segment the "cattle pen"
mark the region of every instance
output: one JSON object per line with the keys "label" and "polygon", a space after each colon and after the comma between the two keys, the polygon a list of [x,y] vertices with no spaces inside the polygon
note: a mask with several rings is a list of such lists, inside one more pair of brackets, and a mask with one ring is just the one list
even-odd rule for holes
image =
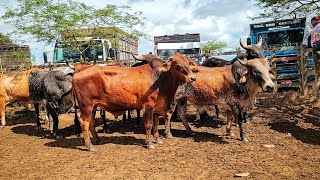
{"label": "cattle pen", "polygon": [[[34,114],[23,109],[9,110],[7,126],[1,133],[0,140],[0,179],[58,179],[62,178],[71,179],[194,179],[231,179],[238,173],[250,173],[249,178],[258,179],[273,178],[286,179],[318,179],[320,162],[319,152],[320,140],[319,117],[320,107],[305,99],[299,99],[296,94],[292,93],[285,96],[276,96],[272,98],[261,98],[261,102],[249,113],[253,115],[251,123],[247,125],[252,142],[244,143],[235,138],[224,137],[225,128],[217,126],[220,123],[224,124],[224,111],[221,119],[209,111],[210,118],[200,125],[190,127],[196,132],[193,137],[186,137],[184,127],[180,121],[172,122],[172,130],[173,138],[166,140],[153,151],[140,146],[144,143],[144,130],[142,126],[134,128],[135,118],[125,123],[107,113],[107,118],[111,120],[110,133],[102,133],[101,118],[97,117],[96,128],[102,140],[101,145],[96,145],[97,151],[93,152],[83,151],[83,143],[73,132],[73,114],[63,114],[60,121],[60,131],[66,135],[64,139],[55,139],[48,135],[47,125],[43,124],[44,129],[37,133],[34,123]],[[191,105],[187,110],[188,121],[193,121],[195,110]],[[160,121],[160,135],[163,135],[164,123]],[[239,133],[235,127],[235,134]]]}
{"label": "cattle pen", "polygon": [[[96,151],[91,153],[84,148],[82,138],[77,138],[73,121],[74,113],[61,114],[59,129],[65,138],[55,139],[49,132],[49,125],[42,121],[42,130],[36,131],[34,112],[19,108],[13,109],[8,107],[7,114],[7,126],[1,131],[0,140],[0,179],[104,179],[230,179],[240,175],[248,175],[248,178],[259,179],[273,178],[286,179],[319,179],[320,154],[320,118],[320,104],[315,102],[316,96],[308,90],[306,96],[301,96],[301,92],[263,93],[258,96],[258,102],[250,112],[251,122],[245,125],[252,142],[245,143],[240,140],[238,128],[234,128],[235,137],[226,136],[225,132],[226,112],[222,110],[221,116],[215,116],[212,110],[208,112],[209,116],[200,124],[194,124],[196,108],[189,104],[187,108],[187,119],[194,133],[193,137],[187,136],[180,120],[171,123],[173,139],[164,139],[164,121],[160,120],[160,134],[163,144],[157,144],[155,149],[150,150],[144,147],[145,130],[142,124],[135,128],[137,113],[133,114],[133,119],[124,122],[107,112],[109,132],[104,134],[102,118],[98,116],[95,121],[96,130],[101,138],[101,143],[95,145]],[[278,61],[283,60],[290,62],[290,58],[280,59],[273,58],[271,62],[276,71]],[[42,68],[51,68],[64,67],[66,64],[55,64],[51,66],[38,66]],[[130,59],[122,61],[107,61],[108,65],[117,62],[125,63],[134,61]],[[303,84],[298,83],[296,87],[301,88]],[[314,84],[305,81],[310,87]],[[309,54],[304,62],[313,55]],[[311,49],[303,49],[304,53]],[[297,56],[296,60],[301,58]]]}

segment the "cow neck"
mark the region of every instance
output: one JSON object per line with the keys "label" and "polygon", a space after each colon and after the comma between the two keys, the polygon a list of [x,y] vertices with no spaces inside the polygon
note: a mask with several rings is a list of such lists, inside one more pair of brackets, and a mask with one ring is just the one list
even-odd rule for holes
{"label": "cow neck", "polygon": [[177,79],[172,75],[171,71],[167,71],[169,72],[162,73],[160,77],[159,92],[159,97],[162,98],[160,97],[164,96],[169,100],[173,99],[175,93],[179,85],[181,85]]}
{"label": "cow neck", "polygon": [[245,84],[247,92],[247,96],[249,97],[250,101],[253,101],[256,96],[261,88],[260,87],[260,86],[249,77],[246,79],[248,79],[246,83]]}

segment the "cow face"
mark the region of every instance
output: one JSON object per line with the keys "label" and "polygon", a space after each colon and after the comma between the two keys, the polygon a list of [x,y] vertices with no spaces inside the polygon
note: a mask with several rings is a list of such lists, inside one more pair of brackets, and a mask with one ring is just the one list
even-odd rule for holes
{"label": "cow face", "polygon": [[193,62],[188,60],[188,58],[181,54],[177,53],[171,57],[169,62],[163,64],[159,67],[159,71],[161,72],[165,72],[170,71],[171,74],[178,79],[181,84],[188,82],[191,82],[196,80],[196,76],[194,73],[194,72],[198,72],[198,68],[196,64],[196,63]]}
{"label": "cow face", "polygon": [[64,113],[65,113],[73,106],[72,97],[72,82],[71,84],[72,79],[71,75],[67,75],[61,71],[50,71],[44,78],[44,88],[45,98],[50,108],[59,114]]}
{"label": "cow face", "polygon": [[263,37],[259,36],[259,40],[257,44],[249,45],[247,45],[243,44],[243,43],[240,38],[240,44],[242,48],[246,50],[247,58],[248,59],[260,58],[264,58],[264,56],[262,48],[261,49],[262,43],[262,38]]}
{"label": "cow face", "polygon": [[275,72],[271,70],[270,66],[267,59],[254,59],[249,61],[245,60],[239,60],[240,64],[241,64],[247,68],[245,72],[242,75],[240,79],[240,83],[244,83],[245,82],[249,79],[253,81],[254,83],[258,84],[262,91],[267,92],[272,92],[274,89],[275,83],[274,85],[273,79],[275,79]]}

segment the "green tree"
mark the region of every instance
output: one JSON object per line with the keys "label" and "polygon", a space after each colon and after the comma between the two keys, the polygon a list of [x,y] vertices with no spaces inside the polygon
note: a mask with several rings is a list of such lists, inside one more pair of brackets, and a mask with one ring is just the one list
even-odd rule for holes
{"label": "green tree", "polygon": [[279,19],[285,17],[290,17],[295,18],[304,17],[309,14],[312,13],[318,13],[320,9],[320,1],[318,0],[255,0],[255,5],[259,7],[263,11],[254,17],[250,17],[253,19],[261,19],[268,18]]}
{"label": "green tree", "polygon": [[207,43],[202,44],[202,48],[201,46],[203,52],[208,53],[219,52],[223,49],[221,48],[225,48],[227,45],[227,43],[221,41],[217,41],[213,40],[212,41],[208,41]]}
{"label": "green tree", "polygon": [[[18,8],[12,8],[6,7],[6,13],[0,18],[15,27],[16,30],[12,33],[32,35],[38,41],[44,41],[48,43],[54,43],[63,40],[65,44],[68,44],[81,55],[87,49],[83,49],[83,41],[78,41],[89,34],[84,31],[77,31],[80,29],[90,29],[90,37],[109,37],[114,39],[119,33],[129,35],[135,37],[145,36],[144,33],[136,29],[136,25],[143,25],[144,20],[141,16],[141,12],[133,12],[130,6],[126,6],[106,5],[105,7],[97,9],[84,3],[77,2],[73,0],[61,0],[57,1],[51,0],[16,0],[18,4]],[[113,30],[109,31],[99,31],[99,27],[112,27]],[[115,45],[117,44],[116,40],[111,42]]]}
{"label": "green tree", "polygon": [[1,33],[0,34],[0,44],[3,44],[12,43],[12,41],[9,36],[5,35]]}

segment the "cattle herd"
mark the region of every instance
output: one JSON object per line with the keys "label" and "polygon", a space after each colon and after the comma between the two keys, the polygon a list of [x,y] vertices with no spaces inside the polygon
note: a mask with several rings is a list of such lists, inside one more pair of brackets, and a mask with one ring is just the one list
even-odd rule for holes
{"label": "cattle herd", "polygon": [[[232,137],[231,123],[235,122],[239,125],[241,140],[250,141],[244,130],[244,124],[247,120],[246,115],[254,103],[258,92],[272,92],[274,88],[274,81],[275,74],[270,68],[268,60],[264,58],[261,47],[262,43],[261,36],[258,43],[254,45],[245,45],[240,41],[241,46],[247,52],[238,54],[236,58],[230,62],[222,59],[214,58],[208,58],[201,66],[181,54],[177,53],[170,57],[170,61],[166,62],[151,54],[140,56],[133,55],[134,59],[142,61],[130,67],[119,64],[107,65],[67,65],[73,70],[70,74],[59,70],[52,71],[41,69],[32,69],[18,73],[2,75],[0,77],[0,109],[1,123],[0,130],[6,125],[5,114],[6,105],[19,101],[31,102],[35,105],[37,126],[40,130],[39,103],[45,103],[47,114],[53,122],[52,132],[58,136],[58,115],[67,112],[71,107],[75,107],[75,122],[78,135],[82,132],[86,148],[91,151],[95,150],[90,139],[90,132],[95,143],[99,143],[100,139],[95,129],[94,121],[96,108],[100,108],[102,112],[107,111],[116,117],[124,113],[128,110],[142,110],[146,132],[146,144],[148,148],[155,148],[154,143],[161,143],[158,131],[159,117],[165,117],[165,134],[168,138],[172,136],[170,130],[170,118],[176,108],[189,136],[193,133],[187,122],[186,115],[187,102],[197,105],[198,113],[202,114],[206,111],[208,106],[215,105],[217,112],[219,107],[227,110],[227,122],[226,129],[228,134]],[[76,114],[79,107],[80,119]]]}

